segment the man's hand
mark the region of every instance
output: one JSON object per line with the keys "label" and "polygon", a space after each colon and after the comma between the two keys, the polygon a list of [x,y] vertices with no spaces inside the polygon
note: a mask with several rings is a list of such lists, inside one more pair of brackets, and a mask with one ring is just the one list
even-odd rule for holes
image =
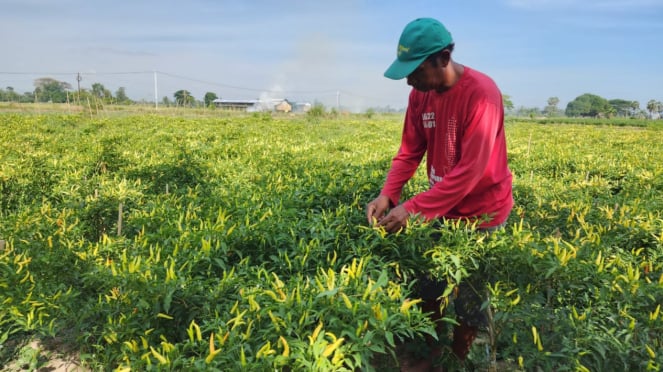
{"label": "man's hand", "polygon": [[379,222],[385,215],[390,205],[390,201],[388,197],[382,194],[366,205],[366,212],[367,220],[369,225],[373,225],[374,219]]}
{"label": "man's hand", "polygon": [[409,216],[409,212],[401,205],[399,205],[391,210],[389,213],[378,221],[378,225],[384,227],[386,231],[391,233],[396,232],[402,228],[406,227]]}
{"label": "man's hand", "polygon": [[387,213],[387,211],[390,205],[390,201],[388,197],[383,195],[382,194],[368,204],[366,208],[366,214],[369,225],[373,225],[375,220],[377,222],[377,226],[383,226],[387,232],[395,232],[406,226],[409,214],[402,205],[397,206]]}

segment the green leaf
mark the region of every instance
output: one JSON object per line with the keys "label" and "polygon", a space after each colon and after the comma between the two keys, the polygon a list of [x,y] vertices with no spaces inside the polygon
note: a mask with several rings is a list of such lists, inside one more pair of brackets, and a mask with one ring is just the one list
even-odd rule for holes
{"label": "green leaf", "polygon": [[460,258],[458,256],[454,255],[450,255],[450,258],[455,266],[458,267],[462,266],[461,265],[460,262]]}
{"label": "green leaf", "polygon": [[340,288],[335,288],[335,289],[322,292],[317,295],[316,298],[327,297],[332,297],[336,295],[338,293],[339,289]]}
{"label": "green leaf", "polygon": [[386,271],[382,271],[378,279],[372,288],[371,291],[373,291],[384,286],[388,283],[388,275]]}
{"label": "green leaf", "polygon": [[555,266],[553,267],[552,267],[548,270],[544,276],[547,280],[557,269],[557,267]]}
{"label": "green leaf", "polygon": [[388,331],[386,331],[385,334],[385,338],[386,338],[389,345],[393,347],[395,347],[394,337],[392,332]]}
{"label": "green leaf", "polygon": [[168,313],[170,310],[171,303],[172,301],[172,297],[175,291],[174,287],[173,289],[170,289],[164,298],[163,305],[163,309],[165,313]]}

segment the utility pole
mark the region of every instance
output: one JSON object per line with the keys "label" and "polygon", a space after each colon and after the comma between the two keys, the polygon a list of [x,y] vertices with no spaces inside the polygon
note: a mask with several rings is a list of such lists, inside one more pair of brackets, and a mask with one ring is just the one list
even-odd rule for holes
{"label": "utility pole", "polygon": [[340,91],[337,91],[336,97],[337,105],[337,110],[340,114]]}
{"label": "utility pole", "polygon": [[77,78],[76,76],[77,84],[77,92],[78,98],[77,96],[79,103],[80,101],[80,82],[82,81],[82,77],[80,73],[81,72],[77,73]]}

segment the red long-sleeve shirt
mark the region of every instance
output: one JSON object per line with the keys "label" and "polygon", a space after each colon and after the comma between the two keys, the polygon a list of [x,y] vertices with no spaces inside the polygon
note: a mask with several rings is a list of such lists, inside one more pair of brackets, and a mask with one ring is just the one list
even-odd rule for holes
{"label": "red long-sleeve shirt", "polygon": [[425,153],[430,188],[403,203],[404,209],[413,214],[420,214],[429,220],[442,217],[455,219],[462,218],[474,219],[487,217],[491,220],[480,223],[480,227],[497,226],[506,220],[513,206],[512,187],[512,176],[507,164],[507,150],[504,129],[504,113],[501,93],[493,80],[478,71],[465,67],[464,72],[456,83],[448,90],[442,93],[434,91],[422,92],[413,89],[410,94],[400,148],[393,161],[381,194],[388,196],[394,206],[399,203],[403,186],[414,174]]}

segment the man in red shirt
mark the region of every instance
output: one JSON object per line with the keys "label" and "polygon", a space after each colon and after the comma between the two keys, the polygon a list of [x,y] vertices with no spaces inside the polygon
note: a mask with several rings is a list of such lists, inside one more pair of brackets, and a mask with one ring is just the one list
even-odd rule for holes
{"label": "man in red shirt", "polygon": [[[419,216],[428,220],[441,219],[460,219],[478,223],[479,229],[491,230],[504,224],[513,206],[512,189],[512,176],[507,163],[507,151],[504,128],[504,113],[501,93],[493,80],[484,74],[454,61],[451,56],[454,46],[451,35],[442,23],[430,18],[419,18],[409,23],[401,35],[397,51],[397,58],[384,74],[388,78],[396,80],[407,78],[407,84],[412,86],[405,118],[400,148],[393,161],[380,195],[366,206],[366,214],[369,224],[376,224],[391,232],[404,228],[410,216]],[[430,189],[400,203],[402,188],[414,174],[425,154]],[[465,358],[476,333],[476,326],[464,324],[462,318],[454,338],[454,351],[461,359]],[[468,325],[470,334],[457,334]],[[469,339],[468,345],[460,345],[462,338]]]}

